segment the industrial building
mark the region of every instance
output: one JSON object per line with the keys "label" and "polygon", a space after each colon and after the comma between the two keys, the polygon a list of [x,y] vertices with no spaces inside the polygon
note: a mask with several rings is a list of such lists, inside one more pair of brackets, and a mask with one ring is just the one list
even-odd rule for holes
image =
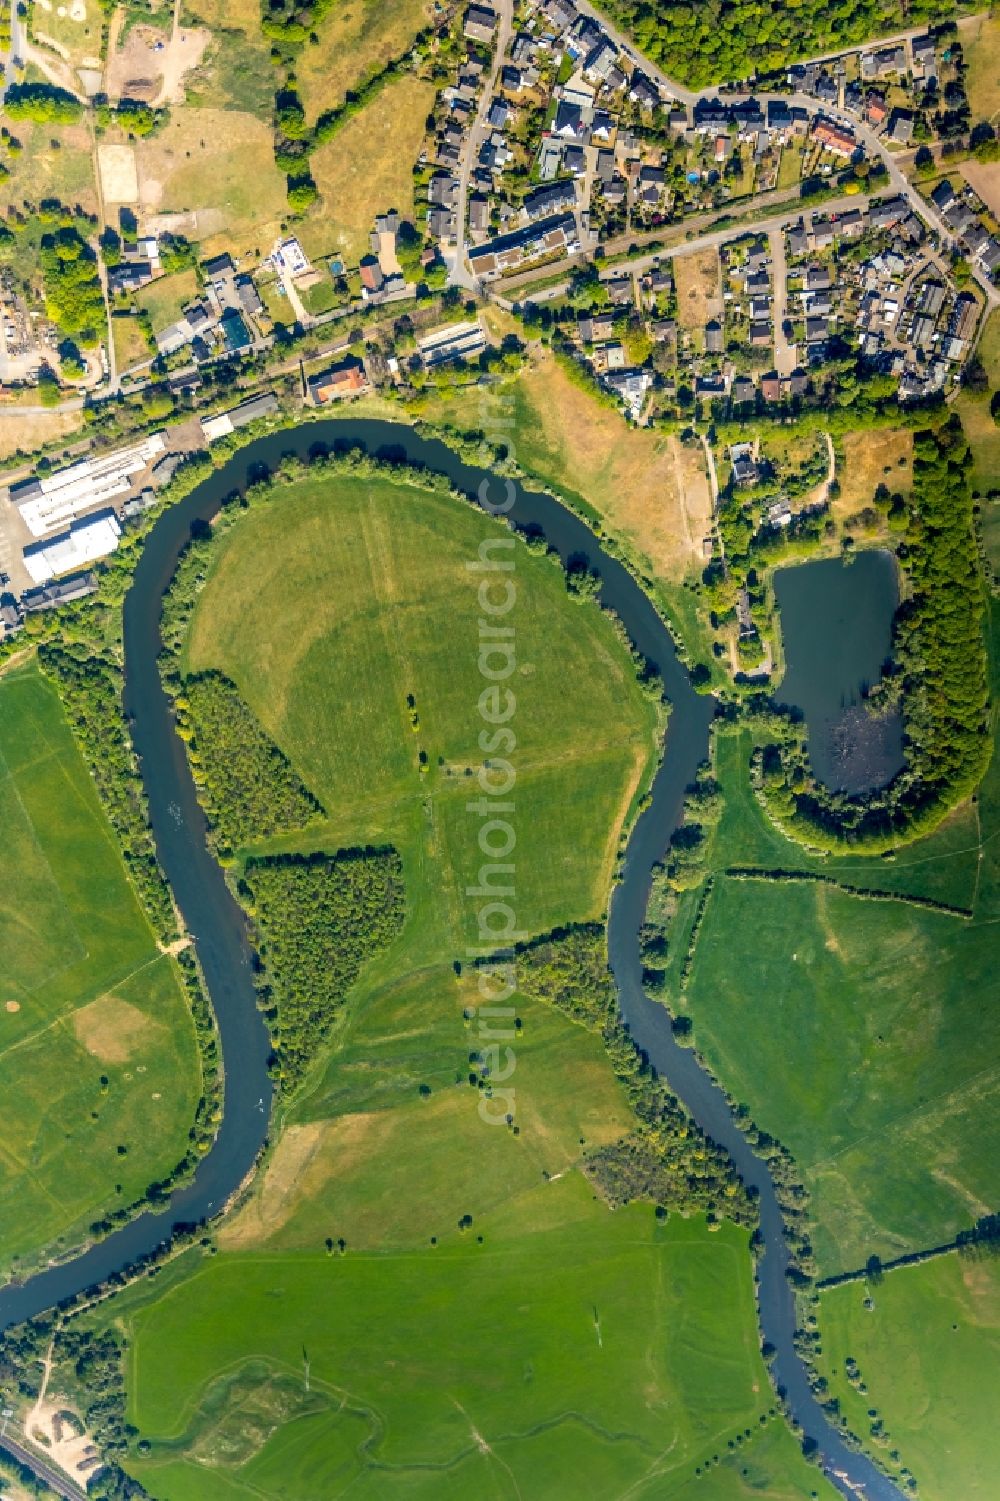
{"label": "industrial building", "polygon": [[255,420],[278,413],[279,405],[274,393],[266,393],[225,412],[201,419],[202,431],[208,443],[214,442]]}
{"label": "industrial building", "polygon": [[486,347],[486,338],[478,319],[472,322],[451,324],[436,330],[417,341],[420,355],[425,365],[430,367],[459,359],[467,360],[479,355]]}
{"label": "industrial building", "polygon": [[44,585],[57,576],[85,568],[87,564],[113,553],[118,547],[121,528],[113,510],[109,509],[78,521],[74,521],[66,532],[26,547],[23,553],[25,567],[34,585]]}
{"label": "industrial building", "polygon": [[165,434],[157,431],[129,446],[106,454],[93,456],[54,473],[38,475],[10,488],[10,497],[33,536],[40,537],[61,528],[95,507],[127,493],[132,488],[133,478],[165,451]]}

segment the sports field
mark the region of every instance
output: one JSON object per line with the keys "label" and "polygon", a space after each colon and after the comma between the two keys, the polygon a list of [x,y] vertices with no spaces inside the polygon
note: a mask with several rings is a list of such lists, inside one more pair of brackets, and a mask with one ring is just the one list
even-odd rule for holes
{"label": "sports field", "polygon": [[[823,1292],[819,1312],[823,1344],[821,1368],[853,1429],[868,1437],[873,1420],[868,1411],[874,1408],[888,1439],[872,1448],[886,1460],[897,1447],[917,1480],[922,1501],[993,1501],[1000,1458],[1000,1436],[995,1419],[1000,1398],[1000,1261],[968,1261],[953,1253],[919,1265],[888,1273],[877,1286],[858,1282]],[[847,1379],[846,1361],[854,1360],[866,1392]]]}
{"label": "sports field", "polygon": [[33,1256],[50,1244],[72,1245],[96,1216],[131,1202],[182,1158],[199,1091],[200,1072],[192,1024],[170,957],[160,953],[130,885],[109,828],[54,691],[36,667],[29,665],[0,678],[0,806],[7,876],[0,899],[0,1086],[6,1123],[0,1147],[0,1265],[6,1272],[15,1258]]}

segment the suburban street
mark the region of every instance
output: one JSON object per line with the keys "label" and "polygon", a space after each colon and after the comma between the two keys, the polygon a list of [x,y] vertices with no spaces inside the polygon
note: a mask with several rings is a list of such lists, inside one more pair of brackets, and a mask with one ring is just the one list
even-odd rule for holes
{"label": "suburban street", "polygon": [[513,0],[497,0],[498,26],[491,69],[488,78],[484,78],[475,121],[471,129],[462,154],[456,215],[456,239],[453,253],[455,258],[450,280],[454,283],[475,291],[477,283],[467,263],[465,246],[469,181],[487,132],[486,120],[496,83],[510,40],[513,23]]}

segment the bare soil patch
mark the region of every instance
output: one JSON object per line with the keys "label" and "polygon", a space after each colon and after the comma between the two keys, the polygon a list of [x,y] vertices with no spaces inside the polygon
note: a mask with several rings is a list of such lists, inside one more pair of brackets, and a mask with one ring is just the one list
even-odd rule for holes
{"label": "bare soil patch", "polygon": [[98,159],[103,197],[108,204],[134,204],[138,201],[139,193],[136,157],[133,147],[123,144],[101,144],[98,148]]}
{"label": "bare soil patch", "polygon": [[679,255],[674,258],[674,274],[676,280],[678,319],[682,326],[690,328],[703,328],[710,319],[722,316],[723,308],[718,251],[713,248],[689,255]]}
{"label": "bare soil patch", "polygon": [[155,1028],[157,1024],[136,1007],[114,995],[107,995],[78,1010],[72,1017],[74,1031],[79,1042],[94,1056],[104,1063],[126,1063]]}

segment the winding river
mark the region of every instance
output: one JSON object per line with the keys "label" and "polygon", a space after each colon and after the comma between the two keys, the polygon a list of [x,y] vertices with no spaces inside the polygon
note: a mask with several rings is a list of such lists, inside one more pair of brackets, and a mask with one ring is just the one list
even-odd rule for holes
{"label": "winding river", "polygon": [[[141,765],[158,852],[186,925],[193,936],[218,1021],[225,1068],[224,1114],[218,1136],[190,1182],[159,1216],[147,1212],[83,1254],[0,1291],[0,1329],[37,1314],[156,1251],[177,1227],[215,1214],[252,1168],[266,1135],[271,1101],[267,1031],[256,1004],[247,924],[205,842],[204,820],[157,668],[161,601],[193,523],[210,520],[224,499],[277,465],[283,455],[343,444],[363,444],[369,452],[439,470],[472,499],[490,484],[498,502],[507,484],[464,462],[439,440],[423,438],[402,424],[333,418],[253,441],[185,498],[164,512],[150,531],[125,602],[126,707]],[[622,881],[613,892],[609,928],[610,961],[619,989],[621,1009],[635,1040],[707,1134],[728,1150],[743,1178],[758,1193],[764,1249],[758,1263],[758,1307],[762,1337],[774,1348],[773,1376],[803,1434],[816,1445],[828,1475],[845,1495],[863,1495],[871,1501],[901,1501],[901,1492],[866,1459],[847,1446],[817,1403],[794,1345],[795,1317],[781,1216],[769,1169],[742,1137],[723,1094],[690,1051],[675,1042],[667,1012],[642,993],[638,931],[644,916],[652,871],[679,820],[685,790],[706,754],[714,701],[695,693],[653,605],[622,564],[604,552],[587,524],[550,496],[518,488],[511,519],[539,527],[564,559],[583,553],[602,576],[601,599],[617,612],[635,646],[661,669],[672,708],[665,756],[655,777],[650,804],[637,822],[627,848]]]}

